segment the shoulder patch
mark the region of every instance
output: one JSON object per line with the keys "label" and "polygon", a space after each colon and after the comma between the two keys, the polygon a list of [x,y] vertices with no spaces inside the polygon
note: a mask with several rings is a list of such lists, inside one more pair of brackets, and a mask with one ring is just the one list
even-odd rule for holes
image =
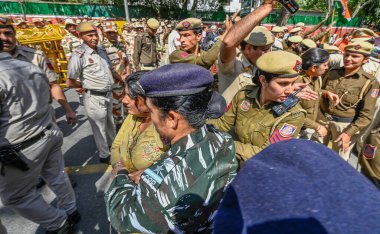
{"label": "shoulder patch", "polygon": [[161,183],[162,183],[163,179],[161,176],[156,173],[156,169],[154,172],[152,169],[148,168],[146,169],[145,169],[141,177],[142,180],[146,183],[153,187],[158,188]]}
{"label": "shoulder patch", "polygon": [[379,89],[372,89],[371,93],[371,97],[376,98],[378,97],[379,93]]}
{"label": "shoulder patch", "polygon": [[279,134],[283,137],[287,138],[289,137],[293,137],[294,134],[297,128],[296,126],[290,124],[284,123],[284,124],[280,130],[279,129]]}
{"label": "shoulder patch", "polygon": [[243,101],[240,105],[240,109],[245,112],[248,111],[251,106],[251,104],[249,100],[243,100]]}
{"label": "shoulder patch", "polygon": [[368,144],[366,144],[363,150],[363,156],[367,159],[371,159],[375,158],[375,153],[376,147],[372,145]]}

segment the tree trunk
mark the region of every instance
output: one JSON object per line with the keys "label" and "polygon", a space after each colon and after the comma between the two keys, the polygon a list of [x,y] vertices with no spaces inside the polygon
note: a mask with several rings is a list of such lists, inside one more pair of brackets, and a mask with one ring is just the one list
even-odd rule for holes
{"label": "tree trunk", "polygon": [[369,0],[367,1],[362,4],[361,5],[361,1],[360,1],[351,17],[353,18],[356,17],[356,16],[360,11],[362,9],[367,5],[373,1],[371,0]]}
{"label": "tree trunk", "polygon": [[284,26],[288,23],[287,22],[291,15],[290,12],[287,11],[286,8],[282,7],[281,10],[280,15],[276,24],[278,26]]}
{"label": "tree trunk", "polygon": [[191,13],[191,17],[196,17],[196,11],[198,4],[198,0],[193,0],[193,4],[192,5],[190,15]]}

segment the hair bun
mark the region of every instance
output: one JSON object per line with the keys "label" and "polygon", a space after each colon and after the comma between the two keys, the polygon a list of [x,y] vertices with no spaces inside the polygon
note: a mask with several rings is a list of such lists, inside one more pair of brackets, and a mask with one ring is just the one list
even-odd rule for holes
{"label": "hair bun", "polygon": [[225,99],[218,93],[214,91],[208,104],[207,109],[205,115],[207,119],[216,119],[222,116],[225,112],[227,107]]}

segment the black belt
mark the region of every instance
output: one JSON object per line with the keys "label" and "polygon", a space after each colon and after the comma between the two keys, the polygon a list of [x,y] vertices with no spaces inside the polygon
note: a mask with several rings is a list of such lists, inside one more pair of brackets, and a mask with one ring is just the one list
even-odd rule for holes
{"label": "black belt", "polygon": [[141,64],[142,66],[147,67],[156,67],[156,64],[154,63],[147,63],[145,64]]}
{"label": "black belt", "polygon": [[85,89],[85,91],[87,94],[89,90],[91,95],[102,96],[107,96],[110,92],[111,91],[106,92],[91,90]]}
{"label": "black belt", "polygon": [[327,119],[331,121],[346,123],[352,123],[355,118],[353,117],[347,118],[349,117],[339,117],[335,116],[325,113],[322,112]]}
{"label": "black belt", "polygon": [[45,130],[49,130],[51,129],[52,125],[49,125],[41,132],[39,134],[28,140],[15,145],[13,145],[13,147],[21,151],[29,147],[37,142],[44,137],[45,137]]}

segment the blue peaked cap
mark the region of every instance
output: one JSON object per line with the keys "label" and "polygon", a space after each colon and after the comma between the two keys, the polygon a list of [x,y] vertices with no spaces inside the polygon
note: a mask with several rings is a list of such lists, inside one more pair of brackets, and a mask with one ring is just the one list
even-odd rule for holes
{"label": "blue peaked cap", "polygon": [[149,72],[142,76],[139,82],[144,90],[147,97],[165,97],[170,96],[189,95],[201,92],[212,84],[213,80],[214,80],[210,72],[206,69],[197,65],[180,63],[176,63],[163,66],[159,68]]}
{"label": "blue peaked cap", "polygon": [[324,146],[307,140],[291,140],[281,142],[271,145],[249,160],[235,178],[227,189],[215,218],[214,227],[214,233],[253,233],[257,234],[266,233],[287,233],[292,234],[303,233],[380,233],[380,191],[362,175],[356,171],[336,153]]}

